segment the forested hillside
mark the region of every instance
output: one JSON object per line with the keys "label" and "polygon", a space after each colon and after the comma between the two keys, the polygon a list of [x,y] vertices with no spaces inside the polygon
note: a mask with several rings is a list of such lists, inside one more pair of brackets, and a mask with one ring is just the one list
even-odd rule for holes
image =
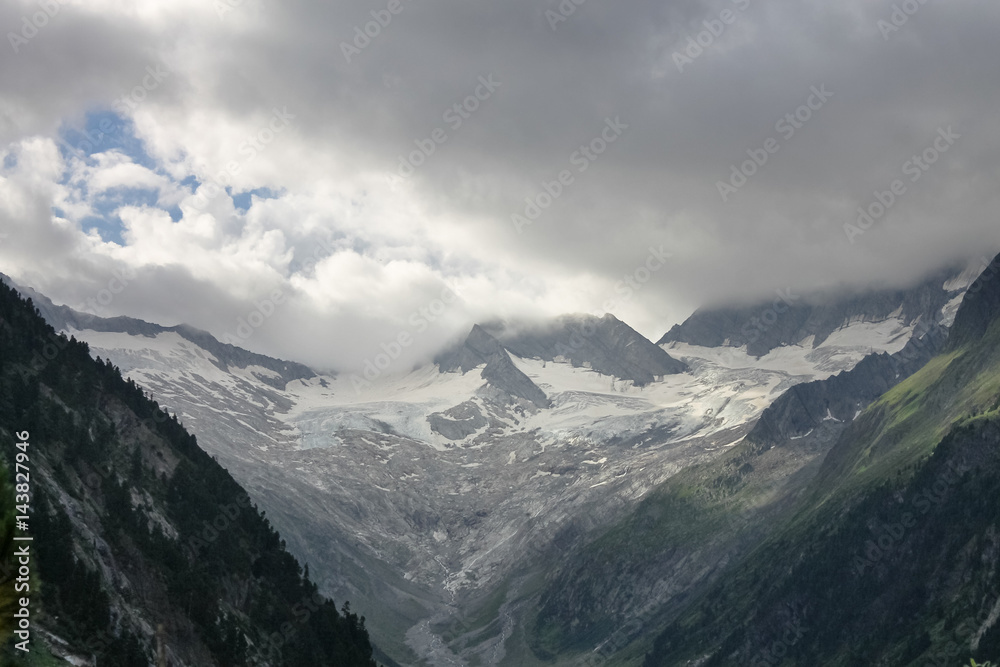
{"label": "forested hillside", "polygon": [[[271,525],[232,477],[199,447],[196,438],[109,363],[92,359],[86,344],[56,334],[32,305],[7,286],[0,285],[0,449],[8,468],[0,478],[0,629],[5,636],[1,664],[46,665],[48,654],[125,667],[155,663],[158,650],[169,665],[375,666],[364,618],[322,596]],[[26,534],[32,536],[31,654],[16,650],[10,636],[13,508],[12,470],[19,450],[30,469],[31,509]],[[29,444],[20,450],[14,444],[25,438]]]}

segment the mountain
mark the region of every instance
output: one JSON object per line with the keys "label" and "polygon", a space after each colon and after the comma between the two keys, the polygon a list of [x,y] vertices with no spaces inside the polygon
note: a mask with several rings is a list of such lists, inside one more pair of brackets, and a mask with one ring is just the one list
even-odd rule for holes
{"label": "mountain", "polygon": [[631,381],[637,386],[645,386],[664,376],[686,372],[688,366],[674,358],[611,314],[600,317],[585,315],[565,315],[549,323],[519,324],[513,326],[502,323],[494,324],[495,334],[507,350],[522,359],[537,359],[552,362],[562,357],[575,367],[586,366],[603,375]]}
{"label": "mountain", "polygon": [[[752,553],[797,503],[838,438],[871,403],[921,368],[944,348],[958,303],[950,303],[931,321],[918,320],[906,345],[895,354],[875,353],[839,374],[790,387],[765,409],[742,441],[714,460],[685,468],[647,496],[635,511],[581,547],[564,555],[546,582],[528,640],[536,656],[549,660],[562,655],[589,664],[594,660],[640,661],[650,638],[725,573],[732,564]],[[823,347],[836,347],[844,331],[834,332],[817,349],[814,361],[826,357]],[[855,321],[849,328],[877,333],[886,323]],[[976,275],[968,275],[943,283],[946,287],[970,285]],[[705,348],[675,343],[667,349],[692,350]],[[763,357],[758,363],[780,352],[777,348]]]}
{"label": "mountain", "polygon": [[524,399],[540,408],[551,407],[547,397],[511,361],[511,354],[522,360],[565,361],[575,368],[587,367],[599,374],[630,382],[637,387],[643,387],[665,376],[684,372],[688,368],[612,315],[608,314],[603,317],[584,315],[566,315],[547,323],[511,324],[500,322],[476,324],[464,342],[439,354],[434,361],[442,372],[466,372],[485,364],[481,375],[491,387],[514,398]]}
{"label": "mountain", "polygon": [[[346,376],[303,372],[285,383],[285,362],[246,356],[213,340],[194,341],[183,329],[116,320],[63,319],[67,333],[87,342],[92,353],[113,362],[199,433],[199,441],[251,495],[299,559],[308,562],[320,592],[362,609],[376,645],[401,664],[572,664],[600,643],[601,651],[639,656],[671,618],[671,598],[686,605],[712,577],[758,539],[757,530],[791,502],[814,473],[852,405],[865,402],[847,395],[860,381],[843,381],[839,389],[808,390],[783,404],[789,417],[775,420],[779,435],[797,438],[788,447],[758,445],[747,438],[763,414],[789,390],[851,371],[874,353],[898,355],[907,348],[930,357],[930,335],[933,321],[950,325],[954,297],[930,319],[909,321],[901,314],[905,293],[885,318],[849,319],[818,344],[809,339],[775,348],[758,358],[737,347],[674,342],[658,347],[612,317],[567,316],[544,323],[482,323],[437,356],[437,363],[358,384]],[[722,489],[735,485],[749,507],[766,506],[775,495],[786,499],[776,511],[744,514],[724,511],[737,502],[718,492],[713,503],[687,515],[656,504],[666,497],[689,503],[686,486]],[[665,519],[676,530],[711,538],[692,551],[658,555],[657,525]],[[888,383],[909,368],[904,360],[864,362],[859,372]],[[588,546],[609,531],[617,531],[601,553],[608,563],[591,569],[578,585],[571,574],[595,552]],[[708,528],[745,525],[747,540]],[[627,558],[634,548],[654,555],[656,562]],[[630,538],[638,525],[648,526],[647,539]],[[826,401],[838,417],[826,421]],[[718,559],[718,569],[700,556]]]}
{"label": "mountain", "polygon": [[[91,358],[87,344],[57,334],[34,306],[5,284],[0,284],[0,442],[6,466],[0,485],[0,575],[7,583],[18,573],[17,609],[28,599],[29,625],[19,622],[17,635],[2,647],[3,664],[94,664],[128,667],[149,664],[156,656],[171,666],[300,665],[375,666],[364,618],[324,597],[238,483],[201,448],[195,437],[109,362]],[[12,601],[5,592],[0,601],[5,611],[4,640],[12,629],[6,622]],[[17,468],[16,501],[8,476]]]}
{"label": "mountain", "polygon": [[166,333],[174,333],[210,354],[214,365],[223,372],[228,372],[230,368],[247,369],[259,380],[277,389],[281,389],[289,382],[300,379],[305,380],[316,377],[316,373],[303,364],[279,360],[253,353],[233,345],[220,342],[209,333],[184,324],[170,327],[163,326],[128,317],[105,318],[77,311],[62,305],[57,305],[34,289],[16,284],[7,276],[0,272],[0,281],[16,287],[25,297],[31,298],[43,318],[58,331],[80,331],[115,332],[151,339]]}
{"label": "mountain", "polygon": [[915,287],[907,289],[882,289],[849,292],[835,291],[805,295],[794,294],[790,289],[779,290],[775,299],[745,306],[699,309],[684,322],[676,325],[659,340],[657,344],[684,343],[708,347],[728,346],[740,348],[745,345],[750,356],[761,357],[784,345],[805,344],[820,346],[835,332],[851,322],[870,323],[896,319],[908,326],[920,320],[927,322],[937,319],[937,313],[956,306],[969,284],[964,280],[953,280],[962,272],[951,268],[931,276]]}
{"label": "mountain", "polygon": [[880,397],[841,432],[797,500],[754,551],[735,562],[665,628],[646,658],[645,665],[736,665],[753,664],[896,665],[961,664],[1000,658],[1000,511],[995,501],[1000,487],[1000,282],[995,276],[999,259],[993,261],[962,303],[942,353]]}
{"label": "mountain", "polygon": [[763,413],[748,436],[748,440],[759,443],[777,442],[803,436],[826,421],[845,423],[853,421],[861,410],[891,388],[923,367],[936,354],[942,350],[948,338],[948,329],[935,321],[919,330],[898,353],[891,355],[881,353],[868,356],[850,370],[842,372],[825,380],[810,382],[794,386],[773,402]]}
{"label": "mountain", "polygon": [[894,354],[879,353],[868,356],[851,369],[826,378],[794,385],[774,400],[762,413],[741,441],[714,459],[685,468],[647,495],[633,512],[588,543],[564,556],[544,587],[529,638],[534,653],[544,659],[576,654],[577,661],[621,654],[639,661],[650,637],[721,576],[733,562],[750,554],[789,510],[814,476],[838,437],[866,407],[886,391],[923,367],[944,345],[948,331],[938,324],[919,328],[906,346]]}
{"label": "mountain", "polygon": [[513,399],[521,399],[539,408],[549,407],[551,403],[542,390],[535,385],[522,371],[517,368],[500,342],[477,324],[461,346],[435,359],[442,372],[460,372],[464,374],[482,365],[481,377],[487,381],[487,386]]}
{"label": "mountain", "polygon": [[953,350],[976,341],[984,336],[1000,311],[1000,290],[996,289],[995,285],[1000,274],[1000,258],[995,258],[984,270],[982,274],[970,285],[961,307],[957,313],[953,327],[953,333],[948,348]]}

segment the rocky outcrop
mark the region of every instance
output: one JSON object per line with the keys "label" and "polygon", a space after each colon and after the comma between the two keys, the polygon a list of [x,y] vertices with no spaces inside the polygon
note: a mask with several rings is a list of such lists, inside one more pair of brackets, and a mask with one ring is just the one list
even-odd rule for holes
{"label": "rocky outcrop", "polygon": [[738,348],[745,345],[749,354],[759,358],[780,346],[798,344],[812,336],[813,347],[819,346],[834,332],[850,322],[881,322],[897,316],[906,326],[919,321],[939,321],[943,307],[962,292],[961,288],[945,289],[945,284],[959,272],[951,269],[935,274],[913,288],[841,293],[825,293],[803,296],[795,294],[790,290],[778,290],[776,298],[748,306],[726,307],[699,309],[683,323],[675,326],[658,341],[658,346],[678,342],[707,347],[729,346]]}
{"label": "rocky outcrop", "polygon": [[500,342],[478,324],[473,327],[463,344],[447,352],[435,360],[442,372],[457,372],[465,373],[484,365],[481,375],[487,382],[489,386],[515,399],[524,399],[539,408],[549,407],[550,402],[545,393],[517,368]]}
{"label": "rocky outcrop", "polygon": [[881,353],[868,356],[853,368],[826,379],[797,385],[789,389],[766,409],[749,435],[748,440],[760,443],[775,443],[802,436],[820,426],[824,421],[851,422],[857,414],[880,396],[920,369],[943,348],[948,338],[948,330],[937,324],[927,326],[922,336],[913,337],[902,351],[892,355]]}
{"label": "rocky outcrop", "polygon": [[982,338],[985,334],[1000,312],[1000,256],[999,254],[969,288],[958,312],[952,328],[952,334],[948,344],[948,349],[954,349]]}
{"label": "rocky outcrop", "polygon": [[506,349],[519,357],[553,361],[560,357],[567,360],[575,367],[588,366],[599,373],[632,382],[637,386],[644,386],[653,382],[659,377],[685,372],[687,367],[613,315],[607,314],[602,317],[587,315],[566,315],[546,324],[522,326],[495,325],[495,334]]}
{"label": "rocky outcrop", "polygon": [[462,440],[488,425],[488,420],[477,405],[471,401],[466,401],[446,411],[439,413],[434,413],[428,416],[428,421],[432,430],[446,438],[455,441]]}

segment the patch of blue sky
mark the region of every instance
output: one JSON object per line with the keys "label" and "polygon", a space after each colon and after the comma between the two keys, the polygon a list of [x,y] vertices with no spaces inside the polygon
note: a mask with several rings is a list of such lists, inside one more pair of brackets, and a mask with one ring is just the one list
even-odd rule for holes
{"label": "patch of blue sky", "polygon": [[[159,196],[157,191],[153,189],[125,188],[115,188],[101,194],[91,203],[94,215],[87,216],[81,220],[80,225],[85,231],[96,230],[104,241],[125,245],[122,234],[124,229],[123,223],[118,213],[121,208],[126,206],[147,207],[157,207]],[[181,219],[181,210],[175,206],[165,210],[175,223]]]}
{"label": "patch of blue sky", "polygon": [[[131,190],[117,189],[115,196],[107,197],[103,196],[93,205],[94,215],[84,217],[80,222],[80,228],[89,233],[92,230],[96,230],[103,241],[115,243],[124,246],[125,242],[123,237],[124,225],[118,213],[122,206],[142,206],[155,207],[158,199],[156,191],[144,190]],[[182,217],[182,213],[178,205],[165,209],[172,221],[177,223]],[[53,214],[61,217],[65,216],[63,211],[57,207],[52,207]]]}
{"label": "patch of blue sky", "polygon": [[91,216],[84,217],[80,222],[81,228],[86,232],[96,231],[104,242],[109,242],[124,246],[125,242],[123,238],[124,224],[117,215],[103,217]]}
{"label": "patch of blue sky", "polygon": [[72,156],[89,158],[95,154],[116,150],[126,155],[135,163],[155,171],[156,164],[146,151],[142,141],[134,134],[134,127],[131,121],[112,111],[102,110],[89,112],[85,115],[83,127],[64,126],[60,131],[58,141],[64,157]]}
{"label": "patch of blue sky", "polygon": [[152,188],[115,187],[102,192],[95,197],[91,203],[94,210],[102,214],[110,214],[119,208],[125,206],[152,207],[157,206],[159,199],[159,190]]}
{"label": "patch of blue sky", "polygon": [[253,196],[262,199],[275,199],[281,196],[282,193],[265,187],[266,188],[258,188],[244,192],[230,195],[236,208],[240,210],[247,211],[252,205]]}
{"label": "patch of blue sky", "polygon": [[[132,121],[111,110],[99,110],[86,113],[82,126],[64,125],[60,130],[58,142],[64,158],[75,157],[90,162],[95,154],[113,151],[117,151],[125,155],[134,163],[170,178],[147,153],[142,140],[136,137]],[[85,180],[69,184],[70,174],[67,170],[62,179],[62,185],[72,185],[82,200],[89,201],[94,213],[79,221],[84,231],[96,230],[104,241],[124,245],[122,220],[117,215],[117,210],[124,206],[158,207],[160,194],[156,188],[122,186],[92,195]],[[175,205],[164,209],[173,222],[177,222],[183,217],[179,207]],[[194,192],[200,182],[193,176],[189,176],[179,183]]]}
{"label": "patch of blue sky", "polygon": [[[84,218],[81,222],[81,227],[85,230],[96,229],[104,241],[124,245],[124,240],[122,236],[123,224],[118,214],[119,209],[126,206],[147,207],[156,207],[159,200],[159,193],[157,189],[140,188],[116,187],[101,193],[94,198],[91,205],[95,215]],[[180,219],[178,210],[176,219],[171,215],[175,222]]]}
{"label": "patch of blue sky", "polygon": [[183,179],[184,180],[179,181],[179,185],[188,188],[191,193],[196,192],[198,187],[201,185],[201,181],[194,175],[190,175]]}

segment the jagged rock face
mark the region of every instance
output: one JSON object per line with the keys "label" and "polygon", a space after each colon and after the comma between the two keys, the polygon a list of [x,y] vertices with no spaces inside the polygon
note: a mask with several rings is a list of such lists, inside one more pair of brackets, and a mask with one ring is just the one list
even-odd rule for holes
{"label": "jagged rock face", "polygon": [[489,422],[479,407],[473,401],[466,401],[444,412],[433,413],[427,417],[432,430],[451,440],[463,440],[488,424]]}
{"label": "jagged rock face", "polygon": [[478,324],[473,327],[464,343],[456,349],[439,358],[437,363],[443,372],[460,371],[464,374],[475,368],[484,365],[481,375],[491,387],[506,394],[512,399],[522,399],[539,408],[549,407],[550,401],[543,391],[539,388],[521,371],[516,367],[504,347]]}
{"label": "jagged rock face", "polygon": [[481,326],[476,324],[461,345],[439,356],[435,360],[442,372],[453,372],[458,371],[464,374],[488,362],[495,356],[505,351],[498,341]]}
{"label": "jagged rock face", "polygon": [[525,374],[516,367],[506,351],[500,351],[491,356],[482,372],[482,376],[491,386],[504,391],[514,397],[524,399],[539,408],[546,408],[550,406],[551,402],[542,390],[535,385]]}
{"label": "jagged rock face", "polygon": [[699,309],[683,323],[675,326],[658,341],[659,345],[680,342],[709,347],[729,346],[738,347],[746,346],[750,355],[760,357],[783,345],[798,344],[812,337],[813,346],[821,345],[833,332],[851,322],[876,322],[884,320],[895,314],[907,325],[920,320],[927,322],[935,320],[944,306],[964,292],[965,284],[949,290],[944,285],[957,271],[950,270],[935,275],[913,289],[885,290],[864,293],[812,295],[807,298],[794,294],[789,290],[779,291],[775,299],[751,306]]}
{"label": "jagged rock face", "polygon": [[982,338],[1000,311],[1000,255],[998,255],[970,287],[956,317],[948,347],[952,349]]}
{"label": "jagged rock face", "polygon": [[825,421],[851,423],[865,407],[894,386],[920,369],[943,348],[948,338],[948,330],[939,325],[931,326],[921,337],[911,339],[903,350],[895,354],[875,354],[864,359],[853,368],[826,379],[797,385],[787,391],[764,411],[747,438],[751,441],[770,444],[804,436],[821,425]]}
{"label": "jagged rock face", "polygon": [[520,358],[547,361],[566,360],[574,367],[588,367],[600,374],[631,382],[635,387],[643,387],[661,378],[686,371],[688,367],[609,313],[603,317],[584,315],[562,316],[550,323],[511,326],[501,323],[484,325],[476,324],[462,344],[438,356],[435,361],[443,372],[466,372],[485,364],[482,375],[490,387],[514,398],[526,400],[538,408],[550,407],[551,403],[545,393],[515,366],[508,352]]}
{"label": "jagged rock face", "polygon": [[630,380],[637,386],[645,386],[660,377],[684,372],[688,367],[611,314],[601,317],[582,315],[559,316],[552,324],[530,326],[517,329],[499,325],[496,335],[506,349],[519,357],[553,361],[561,357],[567,359],[575,367],[587,365],[597,372],[624,380]]}

